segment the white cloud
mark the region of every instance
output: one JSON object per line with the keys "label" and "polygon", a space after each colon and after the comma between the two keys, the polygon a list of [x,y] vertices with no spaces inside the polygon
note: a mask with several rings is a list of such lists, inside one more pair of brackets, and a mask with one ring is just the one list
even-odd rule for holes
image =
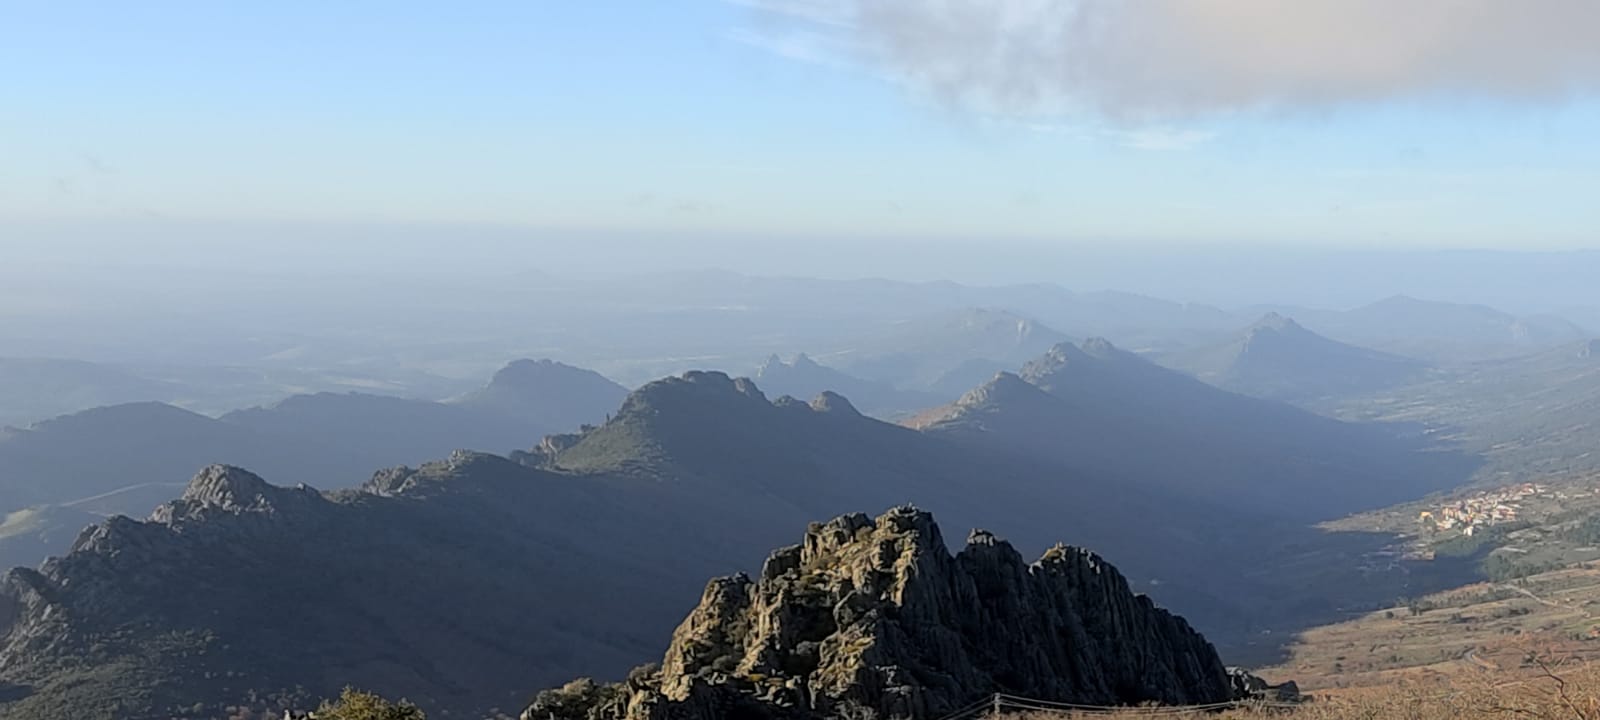
{"label": "white cloud", "polygon": [[[736,0],[776,23],[801,25],[852,52],[847,56],[914,87],[983,112],[1038,116],[1090,109],[1135,124],[1253,108],[1317,108],[1418,97],[1461,96],[1549,102],[1600,89],[1600,1],[1583,0]],[[1194,143],[1199,137],[1131,137],[1132,146]]]}

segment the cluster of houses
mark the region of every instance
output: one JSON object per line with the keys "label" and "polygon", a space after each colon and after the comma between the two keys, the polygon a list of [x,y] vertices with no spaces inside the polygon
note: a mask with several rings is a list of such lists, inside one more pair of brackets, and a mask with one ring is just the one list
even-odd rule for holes
{"label": "cluster of houses", "polygon": [[1518,518],[1518,502],[1526,498],[1539,495],[1546,490],[1543,486],[1533,483],[1525,483],[1484,493],[1447,504],[1434,511],[1424,510],[1419,515],[1419,523],[1437,530],[1449,530],[1459,528],[1464,535],[1471,536],[1481,527],[1514,521]]}

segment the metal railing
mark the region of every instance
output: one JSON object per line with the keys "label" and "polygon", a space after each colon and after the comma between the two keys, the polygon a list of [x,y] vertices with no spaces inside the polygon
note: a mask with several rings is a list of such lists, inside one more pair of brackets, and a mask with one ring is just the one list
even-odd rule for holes
{"label": "metal railing", "polygon": [[1147,716],[1173,715],[1241,708],[1296,708],[1299,703],[1256,699],[1181,706],[1112,706],[1070,703],[1023,697],[1004,693],[996,693],[942,716],[937,720],[964,720],[1013,711],[1057,712],[1065,714],[1105,714],[1118,713],[1126,715]]}

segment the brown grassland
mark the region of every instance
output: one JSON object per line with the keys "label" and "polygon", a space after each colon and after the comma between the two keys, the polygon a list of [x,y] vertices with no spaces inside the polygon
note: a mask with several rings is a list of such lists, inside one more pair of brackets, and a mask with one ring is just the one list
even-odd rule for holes
{"label": "brown grassland", "polygon": [[1246,707],[1218,713],[1154,707],[1091,713],[1023,712],[1005,715],[1016,720],[1058,720],[1071,717],[1121,717],[1312,720],[1475,720],[1482,718],[1600,720],[1600,564],[1586,563],[1506,583],[1480,583],[1420,598],[1300,634],[1283,663],[1257,671],[1271,682],[1295,681],[1310,700],[1297,706]]}
{"label": "brown grassland", "polygon": [[1003,715],[1012,720],[1063,720],[1067,718],[1172,718],[1194,720],[1390,720],[1476,720],[1492,718],[1525,718],[1531,720],[1600,720],[1600,665],[1567,659],[1546,653],[1530,657],[1528,667],[1512,671],[1481,670],[1475,673],[1420,680],[1398,680],[1392,685],[1329,690],[1312,693],[1306,702],[1290,707],[1275,705],[1221,711],[1186,711],[1170,708],[1134,708],[1120,711],[1059,713],[1034,711]]}

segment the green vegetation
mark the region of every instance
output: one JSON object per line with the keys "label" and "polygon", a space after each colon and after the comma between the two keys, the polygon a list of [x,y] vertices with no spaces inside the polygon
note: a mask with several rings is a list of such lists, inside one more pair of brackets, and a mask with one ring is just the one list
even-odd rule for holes
{"label": "green vegetation", "polygon": [[1541,561],[1534,561],[1515,558],[1502,554],[1490,554],[1480,565],[1485,577],[1493,581],[1502,582],[1524,578],[1565,567],[1566,563],[1557,560]]}
{"label": "green vegetation", "polygon": [[337,700],[324,702],[318,709],[315,715],[318,720],[426,720],[426,715],[419,709],[403,700],[397,703],[389,701],[376,694],[361,691],[347,687]]}

